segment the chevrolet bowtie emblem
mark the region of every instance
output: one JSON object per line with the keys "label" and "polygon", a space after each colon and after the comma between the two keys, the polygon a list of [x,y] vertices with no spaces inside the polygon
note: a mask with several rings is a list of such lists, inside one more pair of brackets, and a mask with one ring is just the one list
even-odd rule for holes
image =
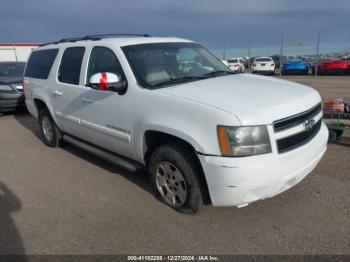
{"label": "chevrolet bowtie emblem", "polygon": [[305,121],[304,121],[303,125],[304,125],[305,130],[309,130],[312,129],[313,125],[314,127],[315,121],[314,119],[309,119]]}

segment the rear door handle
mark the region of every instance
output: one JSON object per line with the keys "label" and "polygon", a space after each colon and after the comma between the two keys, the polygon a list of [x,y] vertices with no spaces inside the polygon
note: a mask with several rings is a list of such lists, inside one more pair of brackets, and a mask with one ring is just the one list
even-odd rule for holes
{"label": "rear door handle", "polygon": [[92,100],[88,98],[81,98],[81,100],[83,103],[87,103],[88,104],[93,103],[93,100]]}
{"label": "rear door handle", "polygon": [[64,93],[58,90],[55,90],[54,93],[55,96],[62,96],[63,94]]}

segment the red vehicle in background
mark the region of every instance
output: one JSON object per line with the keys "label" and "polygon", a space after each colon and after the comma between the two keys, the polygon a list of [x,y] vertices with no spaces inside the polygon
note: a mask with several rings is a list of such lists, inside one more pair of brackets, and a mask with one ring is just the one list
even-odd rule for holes
{"label": "red vehicle in background", "polygon": [[[350,62],[349,60],[345,60],[338,57],[328,57],[319,61],[317,73],[321,75],[332,74],[350,74]],[[313,65],[312,71],[315,72],[315,66]]]}

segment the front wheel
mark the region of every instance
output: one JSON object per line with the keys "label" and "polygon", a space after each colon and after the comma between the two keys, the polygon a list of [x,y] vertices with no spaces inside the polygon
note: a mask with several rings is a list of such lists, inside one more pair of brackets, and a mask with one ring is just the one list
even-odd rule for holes
{"label": "front wheel", "polygon": [[39,117],[39,124],[43,142],[47,145],[51,147],[57,147],[60,145],[60,141],[62,136],[61,133],[56,125],[53,120],[47,108],[44,108],[40,110]]}
{"label": "front wheel", "polygon": [[185,146],[178,146],[180,145],[170,143],[161,146],[154,151],[151,156],[148,167],[152,184],[157,197],[171,207],[180,212],[188,214],[194,214],[198,212],[202,205],[202,196],[199,181],[197,177],[199,170],[192,152]]}

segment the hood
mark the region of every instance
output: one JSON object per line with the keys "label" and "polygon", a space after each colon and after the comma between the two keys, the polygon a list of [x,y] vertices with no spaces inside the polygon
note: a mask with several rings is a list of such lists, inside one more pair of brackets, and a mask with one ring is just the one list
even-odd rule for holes
{"label": "hood", "polygon": [[247,74],[238,74],[206,79],[169,87],[160,90],[166,94],[208,105],[230,113],[237,117],[241,122],[242,125],[258,125],[271,124],[276,120],[284,118],[307,110],[319,103],[321,99],[317,91],[309,87],[293,82],[281,80],[276,78]]}
{"label": "hood", "polygon": [[0,77],[0,84],[10,85],[11,84],[17,84],[22,83],[23,79],[23,77],[21,76],[17,77]]}

